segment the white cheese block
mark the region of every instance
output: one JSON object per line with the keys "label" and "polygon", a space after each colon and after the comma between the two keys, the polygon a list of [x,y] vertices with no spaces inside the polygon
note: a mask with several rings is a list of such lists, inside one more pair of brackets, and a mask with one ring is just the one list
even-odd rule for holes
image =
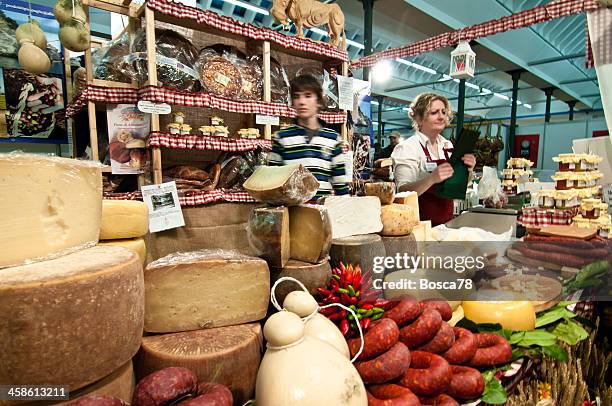
{"label": "white cheese block", "polygon": [[103,246],[121,246],[132,250],[136,252],[139,256],[144,266],[147,254],[146,250],[146,246],[145,242],[143,238],[133,238],[131,239],[109,240],[101,241],[97,244]]}
{"label": "white cheese block", "polygon": [[319,187],[319,183],[312,173],[306,168],[298,163],[293,165],[277,166],[260,166],[254,172],[243,184],[244,188],[258,201],[267,203],[273,205],[296,205],[304,203],[312,199],[315,195]]}
{"label": "white cheese block", "polygon": [[330,218],[326,207],[319,205],[292,206],[289,211],[290,229],[290,255],[292,259],[313,263],[318,263],[327,259],[331,245],[332,239],[332,227]]}
{"label": "white cheese block", "polygon": [[416,218],[420,221],[419,210],[418,196],[417,192],[413,191],[407,191],[405,192],[401,192],[396,194],[393,202],[399,204],[404,204],[408,205],[412,207],[416,214]]}
{"label": "white cheese block", "polygon": [[[308,290],[314,296],[317,292],[317,288],[325,288],[331,276],[331,267],[327,260],[317,264],[313,264],[294,260],[289,260],[283,269],[271,269],[271,284],[273,284],[282,277],[292,277],[300,281]],[[292,291],[303,289],[295,282],[285,281],[276,286],[275,293],[278,303],[283,303],[286,295]]]}
{"label": "white cheese block", "polygon": [[251,213],[247,229],[247,234],[249,243],[256,255],[267,261],[270,267],[283,267],[289,259],[290,255],[289,209],[286,207],[266,207],[262,208],[255,208]]}
{"label": "white cheese block", "polygon": [[97,246],[52,260],[0,270],[0,314],[10,316],[0,318],[0,384],[38,384],[67,385],[73,391],[104,378],[130,360],[140,346],[143,328],[144,306],[144,287],[142,265],[136,253],[126,248],[106,246]]}
{"label": "white cheese block", "polygon": [[185,367],[197,374],[199,382],[212,382],[224,384],[231,389],[234,399],[234,404],[241,405],[253,396],[256,377],[261,358],[263,339],[261,327],[258,323],[247,324],[186,332],[143,337],[142,347],[134,359],[134,363],[137,379],[141,379],[148,374],[167,367]]}
{"label": "white cheese block", "polygon": [[412,233],[415,237],[417,244],[417,251],[421,254],[426,245],[426,242],[434,241],[432,234],[431,221],[427,220],[428,221],[421,221],[413,228]]}
{"label": "white cheese block", "polygon": [[380,234],[384,236],[401,236],[410,234],[415,226],[419,223],[418,216],[418,212],[415,212],[414,208],[408,205],[394,203],[390,205],[386,205],[382,207],[381,220],[383,224],[383,228]]}
{"label": "white cheese block", "polygon": [[139,201],[115,200],[103,200],[102,209],[102,215],[100,231],[100,239],[105,240],[134,238],[141,237],[147,234],[149,221],[148,216],[148,209],[146,203]]}
{"label": "white cheese block", "polygon": [[92,162],[55,157],[48,157],[30,154],[0,154],[0,239],[0,268],[46,259],[92,246],[97,243],[99,235],[102,192],[101,166]]}
{"label": "white cheese block", "polygon": [[332,224],[332,235],[334,239],[358,235],[376,233],[380,232],[384,228],[381,219],[381,204],[379,198],[372,196],[359,197],[341,196],[330,196],[325,199],[324,204],[328,211]]}
{"label": "white cheese block", "polygon": [[145,308],[145,331],[155,333],[167,333],[234,325],[260,320],[266,315],[270,292],[270,275],[266,262],[259,258],[244,255],[228,250],[202,250],[171,254],[147,265],[145,272],[146,303]]}

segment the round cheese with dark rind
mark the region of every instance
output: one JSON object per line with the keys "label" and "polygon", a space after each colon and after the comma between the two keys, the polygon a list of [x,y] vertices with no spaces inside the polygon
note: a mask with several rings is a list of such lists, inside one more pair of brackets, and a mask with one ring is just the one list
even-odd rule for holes
{"label": "round cheese with dark rind", "polygon": [[[308,290],[310,294],[315,295],[318,288],[325,288],[331,276],[331,268],[328,260],[317,264],[308,263],[291,259],[287,263],[284,268],[271,268],[271,285],[273,285],[276,281],[282,277],[292,277],[300,281]],[[293,291],[302,289],[297,283],[290,281],[285,281],[276,286],[275,293],[278,303],[283,303],[286,296]]]}

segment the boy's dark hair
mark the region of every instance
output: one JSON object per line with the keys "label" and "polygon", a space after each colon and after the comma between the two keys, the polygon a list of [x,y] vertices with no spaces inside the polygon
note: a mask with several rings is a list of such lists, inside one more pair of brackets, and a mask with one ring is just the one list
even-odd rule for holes
{"label": "boy's dark hair", "polygon": [[322,87],[318,80],[312,75],[305,74],[295,77],[290,83],[290,90],[291,98],[293,99],[295,94],[299,92],[310,91],[316,94],[318,102],[321,103],[323,102],[323,92]]}

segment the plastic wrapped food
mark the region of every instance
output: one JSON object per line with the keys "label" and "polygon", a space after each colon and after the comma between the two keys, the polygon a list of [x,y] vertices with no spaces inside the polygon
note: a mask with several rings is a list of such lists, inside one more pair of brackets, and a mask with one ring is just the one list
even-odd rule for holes
{"label": "plastic wrapped food", "polygon": [[[156,30],[157,71],[158,81],[167,86],[186,91],[199,91],[199,76],[195,68],[195,64],[198,54],[197,50],[191,42],[176,32],[168,30]],[[131,49],[132,53],[128,58],[133,78],[142,83],[148,81],[148,73],[146,51],[146,36],[144,30],[139,30],[134,39]]]}
{"label": "plastic wrapped food", "polygon": [[239,98],[241,100],[255,100],[257,101],[262,100],[263,92],[263,73],[258,61],[258,56],[254,56],[246,60],[236,60],[236,65],[240,72],[242,80],[242,85]]}
{"label": "plastic wrapped food", "polygon": [[270,76],[271,80],[271,102],[290,104],[290,86],[288,77],[286,72],[282,65],[275,59],[271,58]]}
{"label": "plastic wrapped food", "polygon": [[251,175],[253,170],[246,159],[239,155],[228,157],[221,165],[221,172],[218,187],[224,189],[240,188],[245,180]]}
{"label": "plastic wrapped food", "polygon": [[197,60],[197,69],[199,73],[200,81],[205,91],[215,95],[230,99],[236,99],[240,94],[242,87],[242,78],[239,70],[230,59],[213,48],[206,48],[201,51]]}
{"label": "plastic wrapped food", "polygon": [[497,175],[497,170],[494,168],[485,166],[483,169],[483,175],[481,180],[478,185],[478,198],[483,200],[485,207],[496,208],[501,208],[508,203],[507,195],[503,192],[502,185]]}
{"label": "plastic wrapped food", "polygon": [[267,203],[273,205],[298,205],[306,202],[312,199],[315,195],[319,187],[319,183],[312,173],[306,168],[299,164],[282,166],[260,166],[255,171],[243,185],[246,190],[258,201]]}
{"label": "plastic wrapped food", "polygon": [[86,88],[87,84],[87,73],[85,67],[79,67],[74,71],[73,76],[73,92],[75,97],[82,93],[85,88]]}
{"label": "plastic wrapped food", "polygon": [[114,40],[107,42],[102,46],[92,50],[93,75],[95,79],[123,82],[130,83],[131,79],[129,75],[128,58],[130,53],[129,36],[126,31],[124,34]]}

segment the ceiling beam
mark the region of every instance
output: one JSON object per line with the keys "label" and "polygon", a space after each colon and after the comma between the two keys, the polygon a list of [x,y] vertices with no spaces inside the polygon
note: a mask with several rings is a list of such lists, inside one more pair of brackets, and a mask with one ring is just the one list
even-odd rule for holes
{"label": "ceiling beam", "polygon": [[574,54],[565,56],[560,56],[549,58],[534,61],[530,62],[527,63],[528,66],[534,66],[557,62],[567,60],[583,57],[584,57],[584,53],[576,53],[578,54]]}
{"label": "ceiling beam", "polygon": [[579,79],[569,80],[558,82],[562,85],[580,83],[592,81],[597,82],[598,78],[596,77],[589,77],[587,78],[583,78]]}

